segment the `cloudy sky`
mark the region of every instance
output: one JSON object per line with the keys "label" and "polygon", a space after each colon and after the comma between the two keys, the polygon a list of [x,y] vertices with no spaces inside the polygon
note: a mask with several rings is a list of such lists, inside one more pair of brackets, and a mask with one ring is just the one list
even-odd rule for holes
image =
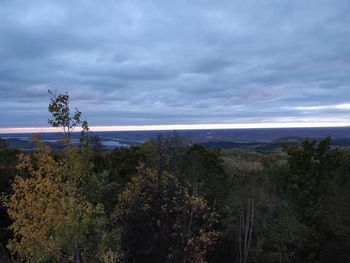
{"label": "cloudy sky", "polygon": [[350,0],[215,0],[142,0],[138,1],[46,0],[0,0],[0,128],[15,127],[47,127],[48,89],[70,93],[72,106],[78,106],[92,126],[125,125],[280,123],[311,123],[330,124],[349,123],[350,116]]}

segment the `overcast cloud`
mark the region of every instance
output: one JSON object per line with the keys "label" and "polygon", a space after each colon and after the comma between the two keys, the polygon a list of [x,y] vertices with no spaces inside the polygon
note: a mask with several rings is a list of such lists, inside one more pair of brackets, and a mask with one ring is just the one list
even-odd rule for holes
{"label": "overcast cloud", "polygon": [[348,121],[350,112],[350,0],[236,0],[226,1],[144,0],[136,1],[98,0],[20,1],[1,0],[0,5],[0,127],[34,127],[47,126],[48,89],[70,92],[73,106],[78,106],[92,125],[126,125],[228,123],[323,120]]}

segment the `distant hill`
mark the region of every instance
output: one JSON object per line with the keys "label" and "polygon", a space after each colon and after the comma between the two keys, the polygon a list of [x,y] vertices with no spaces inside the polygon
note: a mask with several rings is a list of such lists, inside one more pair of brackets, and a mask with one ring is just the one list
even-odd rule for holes
{"label": "distant hill", "polygon": [[[200,143],[209,148],[253,148],[259,151],[269,151],[280,147],[284,144],[300,144],[304,139],[311,138],[318,140],[327,136],[331,136],[333,141],[332,145],[338,147],[350,147],[350,127],[335,128],[296,128],[264,129],[242,129],[220,130],[184,130],[174,132],[187,138],[191,142],[196,143]],[[127,147],[135,145],[139,145],[148,140],[153,139],[160,135],[165,136],[170,136],[174,131],[122,131],[124,132],[97,132],[93,134],[99,138],[100,142],[105,148],[110,149],[117,147]],[[0,137],[7,140],[8,144],[12,147],[21,149],[27,151],[33,150],[35,146],[31,139],[32,134],[2,134]],[[43,141],[55,149],[59,150],[63,147],[59,142],[59,135],[55,133],[44,133],[39,135]],[[79,133],[73,133],[73,142],[79,144]]]}

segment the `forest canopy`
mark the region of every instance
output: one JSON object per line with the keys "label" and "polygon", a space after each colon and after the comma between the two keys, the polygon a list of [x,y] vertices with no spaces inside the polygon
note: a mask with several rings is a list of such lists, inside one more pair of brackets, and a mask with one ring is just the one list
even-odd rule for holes
{"label": "forest canopy", "polygon": [[[55,151],[40,140],[40,135],[32,138],[37,148],[32,152],[24,152],[8,147],[5,140],[0,140],[0,190],[2,196],[0,210],[0,230],[1,252],[6,262],[196,262],[235,262],[239,263],[260,262],[350,262],[350,150],[333,148],[329,136],[320,141],[306,140],[302,145],[286,146],[277,154],[231,149],[209,149],[175,133],[168,136],[159,136],[139,146],[109,150],[102,148],[78,109],[71,111],[69,93],[59,94],[50,91],[51,97],[48,108],[50,115],[49,124],[62,130],[62,150]],[[72,143],[72,134],[81,126],[80,144]]]}

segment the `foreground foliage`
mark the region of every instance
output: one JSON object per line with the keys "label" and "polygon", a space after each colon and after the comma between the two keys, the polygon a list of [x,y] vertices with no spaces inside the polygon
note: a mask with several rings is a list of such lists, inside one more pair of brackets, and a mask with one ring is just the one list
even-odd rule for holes
{"label": "foreground foliage", "polygon": [[212,230],[213,225],[216,220],[216,216],[208,206],[203,198],[197,194],[190,192],[188,187],[179,181],[177,177],[166,172],[159,175],[154,171],[140,167],[137,176],[133,178],[124,191],[119,194],[119,201],[115,213],[115,219],[117,224],[121,227],[122,231],[121,241],[126,253],[127,262],[206,262],[205,257],[207,249],[215,243],[218,233]]}

